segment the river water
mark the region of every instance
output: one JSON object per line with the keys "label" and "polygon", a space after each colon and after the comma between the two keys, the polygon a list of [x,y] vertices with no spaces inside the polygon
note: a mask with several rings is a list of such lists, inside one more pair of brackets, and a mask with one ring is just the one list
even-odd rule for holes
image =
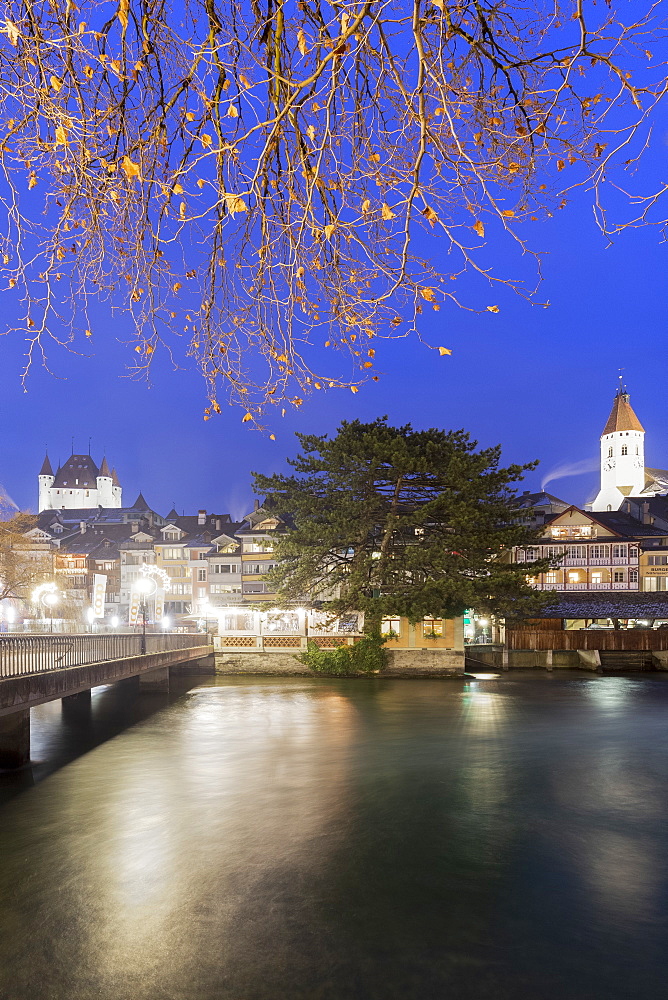
{"label": "river water", "polygon": [[192,678],[169,696],[138,695],[129,684],[94,691],[91,715],[63,716],[59,701],[33,711],[33,770],[0,781],[0,997],[4,1000],[393,1000],[654,1000],[665,995],[668,895],[668,679],[510,674],[498,680],[441,681],[239,678]]}

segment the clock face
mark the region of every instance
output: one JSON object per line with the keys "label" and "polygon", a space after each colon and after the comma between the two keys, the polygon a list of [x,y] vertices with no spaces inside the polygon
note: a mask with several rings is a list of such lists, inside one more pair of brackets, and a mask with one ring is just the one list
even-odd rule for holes
{"label": "clock face", "polygon": [[640,458],[636,457],[634,463],[634,467],[637,468],[642,468],[643,464]]}
{"label": "clock face", "polygon": [[607,471],[612,470],[615,466],[615,458],[608,458],[604,463],[603,469]]}

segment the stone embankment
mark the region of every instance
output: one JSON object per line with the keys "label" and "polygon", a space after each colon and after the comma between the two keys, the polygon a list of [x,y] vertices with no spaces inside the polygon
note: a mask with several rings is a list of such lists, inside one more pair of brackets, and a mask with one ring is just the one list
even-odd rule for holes
{"label": "stone embankment", "polygon": [[[403,677],[462,677],[465,671],[463,651],[414,649],[387,650],[387,665],[380,676]],[[215,652],[215,673],[226,675],[277,675],[314,676],[313,672],[298,661],[294,654],[285,652]]]}

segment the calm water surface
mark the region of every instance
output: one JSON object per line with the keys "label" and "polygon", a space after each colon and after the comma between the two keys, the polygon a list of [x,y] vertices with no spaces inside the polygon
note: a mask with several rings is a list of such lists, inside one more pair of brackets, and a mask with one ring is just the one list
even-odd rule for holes
{"label": "calm water surface", "polygon": [[59,702],[33,712],[33,771],[0,781],[0,992],[2,1000],[224,1000],[479,1000],[655,1000],[666,995],[668,884],[668,678],[509,676],[494,682],[202,678],[170,699],[137,695],[128,685],[95,691],[91,717],[63,717]]}

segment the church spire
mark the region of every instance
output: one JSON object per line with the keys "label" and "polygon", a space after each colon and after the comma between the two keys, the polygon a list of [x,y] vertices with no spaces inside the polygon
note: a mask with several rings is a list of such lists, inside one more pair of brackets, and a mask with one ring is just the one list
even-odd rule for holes
{"label": "church spire", "polygon": [[602,436],[616,432],[633,431],[645,432],[643,427],[630,404],[630,397],[622,383],[622,378],[620,374],[620,384],[614,399],[612,408],[603,432]]}

